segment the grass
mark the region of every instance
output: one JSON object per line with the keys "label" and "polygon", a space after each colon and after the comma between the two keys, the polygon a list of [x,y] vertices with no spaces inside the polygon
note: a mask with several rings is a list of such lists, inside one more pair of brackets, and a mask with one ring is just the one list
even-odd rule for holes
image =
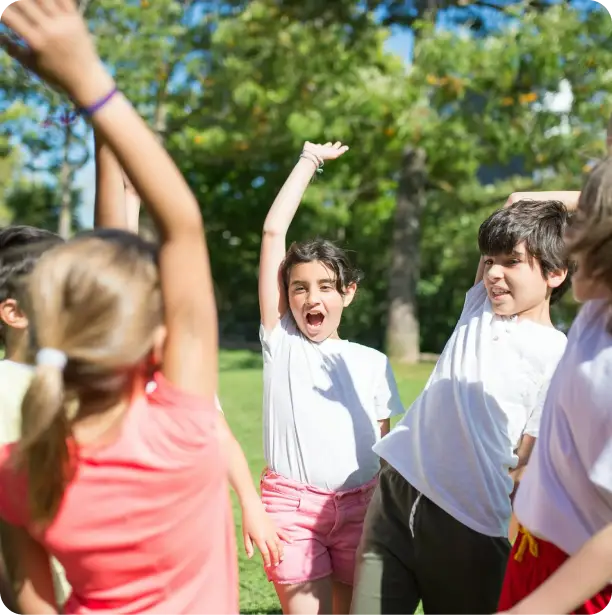
{"label": "grass", "polygon": [[[261,358],[259,354],[245,351],[221,352],[220,361],[220,395],[226,416],[248,459],[254,480],[258,481],[265,464],[263,454],[262,431],[262,391]],[[266,579],[260,560],[255,557],[250,561],[245,557],[243,547],[241,543],[240,510],[234,497],[234,510],[239,552],[240,598],[241,613],[248,614],[280,613],[280,607],[272,585]],[[414,366],[395,366],[395,374],[402,401],[406,407],[415,399],[422,389],[432,369],[432,364],[421,364]]]}

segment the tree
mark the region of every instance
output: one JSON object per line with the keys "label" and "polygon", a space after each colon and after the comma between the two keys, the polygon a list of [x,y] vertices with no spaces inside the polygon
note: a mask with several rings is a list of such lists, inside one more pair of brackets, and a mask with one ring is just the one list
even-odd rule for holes
{"label": "tree", "polygon": [[[120,87],[162,137],[165,131],[166,101],[182,62],[188,58],[194,44],[203,40],[203,29],[199,29],[197,38],[192,37],[191,11],[194,2],[177,0],[158,0],[154,2],[127,0],[80,0],[81,11],[87,16],[91,29],[95,35],[100,53],[114,74]],[[77,115],[71,104],[51,89],[3,56],[0,84],[5,108],[17,103],[22,111],[3,126],[5,132],[18,139],[24,153],[24,164],[31,171],[60,186],[62,206],[59,221],[59,233],[66,238],[71,232],[73,187],[76,174],[91,158],[90,130],[85,121]]]}
{"label": "tree", "polygon": [[401,149],[390,150],[388,145],[397,129],[393,120],[403,106],[410,104],[411,93],[405,89],[402,61],[383,52],[385,29],[373,26],[367,35],[355,41],[340,22],[321,31],[320,24],[298,22],[280,13],[271,3],[254,1],[239,15],[221,20],[212,40],[208,58],[193,60],[189,74],[199,79],[203,89],[185,86],[183,109],[177,107],[168,120],[171,136],[169,143],[200,200],[206,219],[215,279],[219,281],[219,306],[224,333],[256,338],[258,328],[256,275],[262,224],[268,208],[296,160],[304,140],[321,141],[338,138],[352,146],[352,150],[311,186],[291,231],[292,238],[303,239],[320,234],[353,248],[360,247],[359,263],[368,275],[354,308],[346,312],[345,329],[362,339],[380,346],[380,327],[371,321],[381,314],[376,303],[380,290],[386,288],[387,253],[374,260],[367,258],[380,240],[379,225],[390,222],[393,205],[389,160],[375,154],[385,151],[392,165],[400,163]]}
{"label": "tree", "polygon": [[[60,218],[64,209],[63,196],[57,185],[52,185],[41,183],[28,183],[21,180],[8,194],[6,198],[6,206],[10,213],[10,219],[7,223],[30,225],[56,232],[59,226]],[[78,231],[79,227],[78,219],[74,212],[81,195],[76,191],[72,191],[71,195],[70,210],[72,214],[71,227]]]}
{"label": "tree", "polygon": [[[533,189],[579,188],[586,163],[603,155],[606,117],[612,108],[612,101],[607,94],[608,68],[612,63],[609,26],[600,12],[584,12],[569,5],[549,8],[545,14],[534,12],[522,15],[520,23],[484,38],[474,38],[451,32],[428,33],[415,48],[415,64],[410,77],[427,85],[428,115],[420,118],[419,126],[406,127],[410,141],[419,143],[427,151],[430,186],[427,203],[423,211],[421,257],[423,274],[419,286],[419,305],[423,316],[422,339],[426,349],[440,349],[454,325],[466,290],[472,282],[477,260],[475,240],[478,224],[513,191]],[[503,170],[504,165],[519,159],[517,175],[483,185],[483,168]],[[550,97],[565,82],[573,96],[566,109],[556,109]],[[566,303],[556,314],[566,323],[571,314]]]}

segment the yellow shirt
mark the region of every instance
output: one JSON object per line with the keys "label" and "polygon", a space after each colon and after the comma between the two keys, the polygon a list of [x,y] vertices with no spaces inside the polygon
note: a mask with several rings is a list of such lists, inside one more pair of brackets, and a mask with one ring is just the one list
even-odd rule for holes
{"label": "yellow shirt", "polygon": [[[0,360],[0,446],[19,440],[21,432],[21,405],[32,378],[33,371],[31,366],[14,362],[9,360]],[[52,560],[52,566],[57,599],[60,605],[64,603],[67,596],[71,590],[66,580],[64,570],[57,561]]]}

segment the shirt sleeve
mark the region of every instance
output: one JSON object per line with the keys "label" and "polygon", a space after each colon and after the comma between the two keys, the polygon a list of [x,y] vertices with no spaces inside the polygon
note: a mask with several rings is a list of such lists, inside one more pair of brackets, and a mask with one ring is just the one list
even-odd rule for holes
{"label": "shirt sleeve", "polygon": [[259,333],[262,346],[264,361],[268,361],[272,360],[281,346],[284,339],[290,336],[301,335],[294,322],[291,312],[288,311],[279,321],[271,331],[266,331],[261,323]]}
{"label": "shirt sleeve", "polygon": [[384,420],[396,415],[404,414],[404,408],[400,398],[394,374],[389,359],[385,356],[385,368],[383,377],[378,382],[375,398],[376,416],[377,420]]}
{"label": "shirt sleeve", "polygon": [[487,293],[483,281],[481,281],[472,287],[466,294],[464,305],[460,318],[460,322],[470,317],[475,313],[481,311],[487,300]]}
{"label": "shirt sleeve", "polygon": [[537,438],[539,435],[540,426],[542,414],[546,399],[550,386],[551,377],[547,377],[539,389],[536,399],[536,402],[530,413],[526,426],[523,433],[530,436]]}

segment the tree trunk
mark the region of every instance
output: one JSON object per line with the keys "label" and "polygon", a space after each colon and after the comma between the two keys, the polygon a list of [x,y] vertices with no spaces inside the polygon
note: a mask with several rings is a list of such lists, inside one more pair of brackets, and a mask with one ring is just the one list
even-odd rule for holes
{"label": "tree trunk", "polygon": [[69,159],[70,148],[72,143],[72,130],[70,124],[66,124],[65,128],[64,147],[64,152],[62,164],[60,171],[60,201],[59,224],[58,232],[61,237],[66,240],[70,237],[72,230],[72,191],[73,169]]}
{"label": "tree trunk", "polygon": [[386,336],[386,349],[390,358],[406,363],[416,363],[419,359],[419,324],[417,306],[417,285],[419,278],[420,256],[420,215],[425,202],[426,158],[424,150],[417,148],[408,148],[403,154],[397,197],[392,244],[392,254],[389,285],[389,306]]}

